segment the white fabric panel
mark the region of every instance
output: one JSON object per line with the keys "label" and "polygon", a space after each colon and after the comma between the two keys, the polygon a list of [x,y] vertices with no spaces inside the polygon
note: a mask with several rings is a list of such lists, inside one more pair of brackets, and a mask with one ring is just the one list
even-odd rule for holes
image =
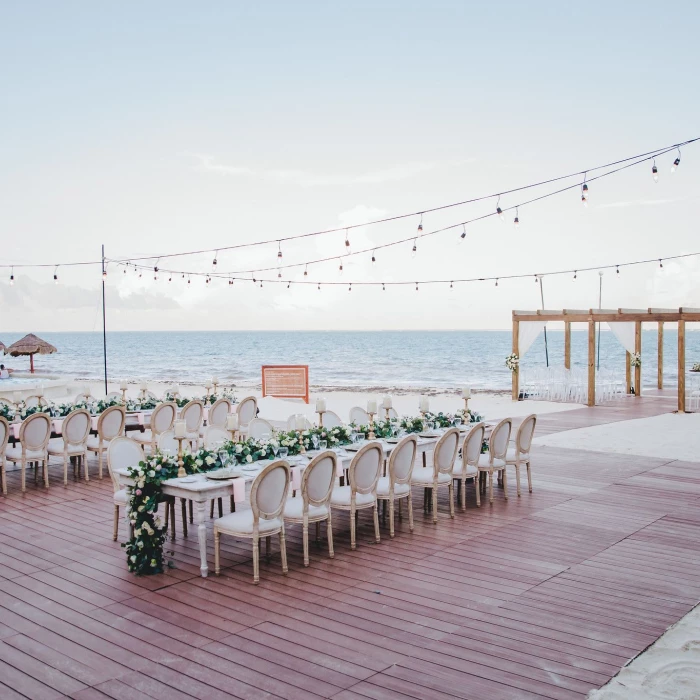
{"label": "white fabric panel", "polygon": [[519,357],[522,358],[530,348],[539,335],[544,329],[546,325],[547,321],[523,321],[519,323],[519,337],[518,341],[519,345]]}
{"label": "white fabric panel", "polygon": [[635,322],[608,322],[607,325],[625,349],[632,354],[635,352]]}

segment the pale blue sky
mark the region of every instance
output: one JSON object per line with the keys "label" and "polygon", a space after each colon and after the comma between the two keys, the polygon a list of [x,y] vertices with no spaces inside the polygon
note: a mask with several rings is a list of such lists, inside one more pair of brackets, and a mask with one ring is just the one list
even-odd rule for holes
{"label": "pale blue sky", "polygon": [[[112,258],[216,246],[298,233],[422,209],[538,180],[700,135],[697,28],[700,12],[697,3],[578,3],[358,2],[338,3],[148,2],[0,2],[0,202],[3,262],[60,262],[97,257],[102,242]],[[367,259],[347,261],[343,278],[387,280],[484,276],[607,263],[700,250],[697,238],[700,145],[686,148],[678,174],[670,177],[671,154],[660,161],[661,180],[654,185],[647,164],[591,186],[591,205],[583,211],[577,191],[520,210],[521,229],[491,219],[474,226],[461,247],[449,233],[424,242],[415,261],[407,249],[381,252],[374,270]],[[243,287],[184,288],[109,271],[111,328],[508,328],[511,308],[534,307],[539,299],[531,281],[485,285],[387,292]],[[17,272],[14,288],[0,278],[1,326],[9,330],[93,330],[98,322],[97,271],[59,269],[60,288],[51,283],[53,270]],[[606,276],[606,306],[700,305],[699,262]],[[598,303],[596,273],[576,280],[546,280],[547,306],[587,307]],[[286,262],[344,252],[341,235],[284,249]],[[406,221],[357,232],[352,244],[370,245],[411,234],[418,222]],[[235,269],[275,263],[275,248],[220,256],[220,268]],[[426,217],[426,230],[493,210],[495,202]],[[313,280],[337,279],[336,263],[309,270]],[[187,269],[210,270],[211,255],[179,264]]]}

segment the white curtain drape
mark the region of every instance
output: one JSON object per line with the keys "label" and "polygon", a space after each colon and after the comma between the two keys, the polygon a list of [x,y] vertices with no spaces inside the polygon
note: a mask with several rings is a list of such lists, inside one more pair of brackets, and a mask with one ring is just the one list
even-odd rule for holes
{"label": "white curtain drape", "polygon": [[523,321],[519,323],[519,334],[518,338],[519,348],[519,357],[523,357],[530,348],[539,335],[544,329],[546,325],[547,321]]}
{"label": "white curtain drape", "polygon": [[635,352],[635,322],[608,322],[607,325],[625,349],[632,354]]}

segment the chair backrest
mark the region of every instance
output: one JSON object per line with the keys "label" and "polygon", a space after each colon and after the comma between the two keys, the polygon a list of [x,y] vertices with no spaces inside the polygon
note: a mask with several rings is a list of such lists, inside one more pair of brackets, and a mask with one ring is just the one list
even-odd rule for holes
{"label": "chair backrest", "polygon": [[414,433],[403,438],[395,447],[390,454],[388,466],[390,485],[410,483],[417,449],[417,437]]}
{"label": "chair backrest", "polygon": [[505,460],[509,441],[512,429],[512,420],[509,418],[505,418],[498,423],[494,428],[489,439],[489,454],[490,460],[497,459]]}
{"label": "chair backrest", "polygon": [[207,421],[208,426],[214,426],[225,429],[227,417],[231,409],[231,401],[225,398],[221,398],[214,402],[209,409]]}
{"label": "chair backrest", "polygon": [[329,449],[318,454],[309,464],[304,471],[302,476],[301,491],[304,502],[304,511],[308,510],[308,505],[319,506],[327,505],[330,499],[335,481],[337,465],[337,454]]}
{"label": "chair backrest", "polygon": [[77,409],[69,413],[64,420],[61,429],[64,441],[66,445],[85,445],[88,439],[91,427],[91,417],[89,412],[85,409]]}
{"label": "chair backrest", "polygon": [[87,392],[89,393],[82,392],[76,395],[74,402],[75,403],[80,403],[85,402],[91,398],[89,391]]}
{"label": "chair backrest", "polygon": [[199,431],[203,421],[204,409],[203,402],[200,400],[191,400],[181,410],[180,419],[185,420],[187,432],[192,432]]}
{"label": "chair backrest", "polygon": [[236,409],[239,417],[239,427],[247,426],[251,420],[257,416],[257,399],[252,395],[241,400]]}
{"label": "chair backrest", "polygon": [[536,414],[531,414],[524,418],[518,429],[516,436],[516,447],[519,453],[529,453],[536,425]]}
{"label": "chair backrest", "polygon": [[230,440],[231,436],[229,432],[223,428],[216,425],[208,425],[204,431],[203,443],[206,450],[212,450],[216,447],[218,447],[218,443],[224,443]]}
{"label": "chair backrest", "polygon": [[131,438],[120,436],[115,438],[110,442],[107,453],[107,460],[109,473],[112,480],[115,492],[121,489],[119,479],[116,474],[116,470],[135,466],[145,459],[144,453],[141,445]]}
{"label": "chair backrest", "polygon": [[323,415],[323,426],[327,428],[331,428],[335,427],[342,426],[342,421],[338,414],[332,411],[326,411]]}
{"label": "chair backrest", "polygon": [[290,467],[288,462],[284,460],[277,460],[263,469],[261,473],[256,477],[252,485],[250,495],[250,502],[255,525],[259,518],[268,519],[278,518],[283,511],[289,489],[290,475]]}
{"label": "chair backrest", "polygon": [[297,418],[303,418],[303,422],[304,430],[312,429],[312,424],[306,417],[301,414],[293,414],[288,417],[286,424],[287,430],[297,430]]}
{"label": "chair backrest", "polygon": [[457,456],[459,445],[459,432],[458,428],[450,428],[440,437],[435,446],[433,454],[433,467],[435,476],[438,472],[451,474],[454,467],[454,463]]}
{"label": "chair backrest", "polygon": [[5,417],[0,416],[0,455],[4,454],[8,442],[10,429],[9,427],[9,423]]}
{"label": "chair backrest", "polygon": [[170,429],[158,434],[157,447],[160,452],[171,455],[177,455],[178,451],[178,441],[175,439],[174,430]]}
{"label": "chair backrest", "polygon": [[21,425],[19,438],[22,445],[26,450],[41,451],[45,450],[48,444],[51,433],[51,421],[47,414],[41,413],[35,413],[24,420]]}
{"label": "chair backrest", "polygon": [[176,417],[177,410],[177,406],[175,402],[164,402],[156,406],[151,415],[150,422],[152,435],[156,436],[172,428]]}
{"label": "chair backrest", "polygon": [[272,436],[274,429],[271,423],[270,423],[264,419],[254,418],[248,423],[248,438],[255,439],[259,439],[265,434]]}
{"label": "chair backrest", "polygon": [[485,423],[479,422],[471,428],[464,440],[462,447],[462,472],[466,473],[467,467],[470,466],[476,467],[480,457],[483,445],[485,432]]}
{"label": "chair backrest", "polygon": [[372,493],[376,493],[377,482],[379,478],[384,456],[382,447],[379,442],[374,441],[365,445],[360,449],[352,460],[348,470],[349,481],[352,491],[363,494]]}
{"label": "chair backrest", "polygon": [[360,407],[354,407],[350,409],[349,416],[349,422],[358,425],[367,425],[369,422],[369,415],[366,410]]}
{"label": "chair backrest", "polygon": [[116,391],[113,391],[106,394],[105,399],[107,401],[115,399],[120,399],[121,397],[121,393]]}
{"label": "chair backrest", "polygon": [[98,420],[97,429],[100,439],[105,440],[110,440],[121,435],[124,431],[125,419],[125,409],[120,406],[115,406],[107,408],[99,417]]}
{"label": "chair backrest", "polygon": [[388,409],[388,415],[389,419],[398,419],[399,416],[397,411],[396,411],[393,407]]}
{"label": "chair backrest", "polygon": [[24,399],[25,406],[28,408],[33,408],[39,406],[49,406],[48,402],[43,396],[33,395]]}

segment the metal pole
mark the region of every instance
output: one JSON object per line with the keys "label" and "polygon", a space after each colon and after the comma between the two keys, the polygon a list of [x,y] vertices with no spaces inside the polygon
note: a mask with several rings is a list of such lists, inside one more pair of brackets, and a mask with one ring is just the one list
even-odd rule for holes
{"label": "metal pole", "polygon": [[107,353],[106,330],[106,313],[105,290],[106,269],[105,264],[104,243],[102,246],[102,295],[103,329],[103,348],[104,370],[104,384],[105,396],[108,392],[107,367]]}
{"label": "metal pole", "polygon": [[[548,343],[546,325],[544,328],[545,353],[546,359],[546,366],[549,367],[548,352]],[[541,294],[541,298],[542,310],[544,310],[543,285],[542,278],[540,275],[539,280],[540,290]]]}
{"label": "metal pole", "polygon": [[[600,368],[600,347],[601,325],[598,321],[598,331],[597,354],[597,365],[596,369],[599,370]],[[602,309],[602,287],[603,271],[599,271],[599,310]]]}

